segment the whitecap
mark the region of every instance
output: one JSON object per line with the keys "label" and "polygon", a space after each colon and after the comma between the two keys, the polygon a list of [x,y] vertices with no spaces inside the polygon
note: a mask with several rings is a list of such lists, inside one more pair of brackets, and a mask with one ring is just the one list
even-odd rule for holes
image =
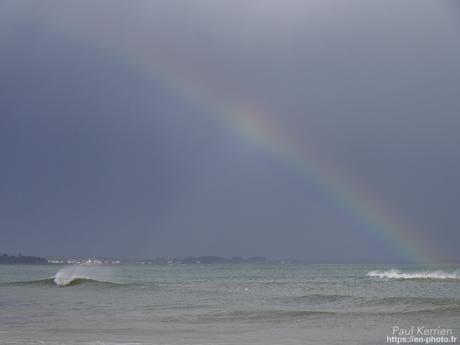
{"label": "whitecap", "polygon": [[374,270],[367,273],[368,277],[378,278],[393,279],[426,279],[447,280],[445,279],[460,280],[460,271],[448,272],[440,270],[430,271],[421,271],[403,272],[399,270],[395,269],[390,270],[382,271],[378,271]]}

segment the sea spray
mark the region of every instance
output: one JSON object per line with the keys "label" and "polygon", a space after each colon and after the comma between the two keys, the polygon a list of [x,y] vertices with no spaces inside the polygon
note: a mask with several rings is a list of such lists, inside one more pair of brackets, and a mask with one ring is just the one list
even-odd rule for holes
{"label": "sea spray", "polygon": [[91,281],[102,282],[112,282],[112,272],[111,268],[107,266],[95,265],[75,265],[73,266],[67,266],[62,268],[55,274],[54,278],[54,282],[57,286],[62,287],[79,284],[79,283]]}
{"label": "sea spray", "polygon": [[429,279],[444,280],[448,279],[455,280],[460,280],[460,271],[451,272],[447,272],[439,270],[433,271],[423,271],[403,272],[399,270],[395,269],[383,271],[371,271],[367,273],[368,277],[378,278],[395,279]]}

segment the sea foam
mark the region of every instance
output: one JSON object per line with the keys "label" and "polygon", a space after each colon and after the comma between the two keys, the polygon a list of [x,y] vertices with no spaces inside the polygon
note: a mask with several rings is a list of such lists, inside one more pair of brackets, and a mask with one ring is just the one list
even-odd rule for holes
{"label": "sea foam", "polygon": [[399,270],[395,269],[383,271],[371,271],[367,273],[368,277],[378,278],[395,279],[423,279],[446,280],[446,279],[459,280],[460,278],[460,271],[451,272],[447,272],[439,270],[433,271],[423,271],[403,272]]}

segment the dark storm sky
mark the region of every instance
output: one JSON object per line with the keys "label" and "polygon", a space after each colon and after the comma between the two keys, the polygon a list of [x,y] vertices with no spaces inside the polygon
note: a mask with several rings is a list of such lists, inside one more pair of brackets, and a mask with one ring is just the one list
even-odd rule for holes
{"label": "dark storm sky", "polygon": [[460,199],[460,28],[459,5],[449,1],[270,1],[176,1],[4,1],[0,1],[0,252],[42,255],[146,257],[200,255],[292,257],[315,261],[390,260],[406,259],[396,244],[384,240],[365,221],[282,158],[224,125],[205,105],[190,101],[164,82],[163,74],[173,74],[202,90],[216,90],[229,104],[243,102],[267,109],[284,135],[300,142],[372,194],[398,218],[415,228],[417,235],[428,239],[447,258],[458,258]]}

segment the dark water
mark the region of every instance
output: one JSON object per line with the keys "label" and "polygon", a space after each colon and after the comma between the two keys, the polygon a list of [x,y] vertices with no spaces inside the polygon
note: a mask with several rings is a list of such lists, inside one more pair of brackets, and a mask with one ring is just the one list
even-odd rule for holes
{"label": "dark water", "polygon": [[417,326],[452,329],[453,335],[460,336],[460,277],[455,266],[422,267],[412,266],[316,265],[183,265],[161,266],[139,265],[65,267],[53,266],[0,266],[0,344],[283,344],[386,344],[394,326],[406,327]]}

